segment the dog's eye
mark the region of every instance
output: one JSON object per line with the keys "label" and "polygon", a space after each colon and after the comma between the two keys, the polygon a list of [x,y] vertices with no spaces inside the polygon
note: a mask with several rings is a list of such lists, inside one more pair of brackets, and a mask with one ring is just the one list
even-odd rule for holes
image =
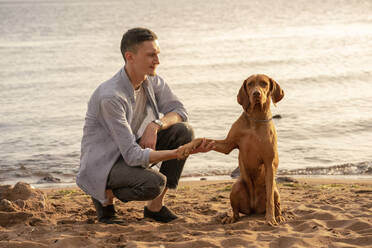
{"label": "dog's eye", "polygon": [[248,86],[251,87],[254,85],[254,81],[253,83],[252,81],[248,83]]}
{"label": "dog's eye", "polygon": [[268,83],[264,81],[261,81],[260,84],[260,86],[265,88],[266,86],[267,88]]}

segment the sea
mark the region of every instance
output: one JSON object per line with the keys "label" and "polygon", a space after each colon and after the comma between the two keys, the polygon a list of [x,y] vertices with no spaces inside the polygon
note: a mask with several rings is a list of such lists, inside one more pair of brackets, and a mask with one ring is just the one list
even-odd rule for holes
{"label": "sea", "polygon": [[[196,136],[217,139],[225,138],[233,122],[240,116],[242,109],[235,99],[244,79],[253,74],[262,73],[276,80],[285,92],[285,97],[272,108],[273,115],[282,116],[273,120],[278,134],[279,174],[304,175],[350,176],[372,181],[372,1],[368,0],[138,0],[0,0],[0,184],[13,184],[21,180],[35,185],[74,184],[79,165],[82,130],[89,97],[99,84],[113,76],[124,64],[120,51],[120,40],[125,31],[134,27],[148,27],[157,34],[160,46],[160,65],[157,72],[167,81],[173,91],[185,105]],[[213,152],[189,156],[182,176],[192,178],[227,176],[238,166],[238,150],[227,155]]]}

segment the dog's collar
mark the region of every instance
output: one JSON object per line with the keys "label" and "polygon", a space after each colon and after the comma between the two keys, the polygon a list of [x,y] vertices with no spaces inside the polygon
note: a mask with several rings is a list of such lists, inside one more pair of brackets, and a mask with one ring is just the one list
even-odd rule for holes
{"label": "dog's collar", "polygon": [[271,116],[269,119],[257,119],[250,117],[245,111],[245,115],[247,119],[257,122],[269,122],[273,119],[272,118]]}

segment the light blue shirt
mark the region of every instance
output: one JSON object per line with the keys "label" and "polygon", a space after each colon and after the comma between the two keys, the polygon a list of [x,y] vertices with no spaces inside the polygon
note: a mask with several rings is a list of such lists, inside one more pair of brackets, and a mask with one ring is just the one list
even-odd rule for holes
{"label": "light blue shirt", "polygon": [[[105,191],[108,174],[121,154],[126,163],[130,166],[141,166],[146,169],[149,165],[150,148],[143,149],[137,144],[135,135],[132,131],[131,126],[135,101],[134,98],[134,89],[123,67],[120,71],[107,81],[101,84],[94,92],[89,101],[83,131],[83,135],[81,146],[80,168],[77,177],[76,182],[79,187],[88,194],[103,203],[105,200]],[[159,113],[166,114],[170,112],[175,112],[179,114],[184,121],[187,121],[187,113],[183,105],[173,93],[165,81],[161,77],[157,76],[149,76],[142,84],[148,100],[147,103],[153,111],[155,118],[159,118]]]}

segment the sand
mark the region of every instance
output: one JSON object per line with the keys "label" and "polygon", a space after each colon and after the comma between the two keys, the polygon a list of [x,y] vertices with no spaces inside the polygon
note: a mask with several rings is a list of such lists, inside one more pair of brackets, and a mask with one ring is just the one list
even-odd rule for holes
{"label": "sand", "polygon": [[282,207],[286,222],[274,227],[266,225],[263,215],[244,216],[240,221],[232,224],[221,224],[221,219],[227,215],[232,216],[229,201],[229,194],[233,180],[223,181],[204,181],[182,182],[177,191],[170,191],[166,198],[167,206],[181,217],[177,220],[167,224],[159,223],[143,218],[143,202],[122,203],[116,200],[117,213],[126,221],[125,225],[108,225],[97,223],[95,219],[95,213],[89,197],[77,188],[51,189],[36,190],[23,183],[19,183],[13,187],[0,185],[0,247],[61,247],[65,248],[78,247],[171,247],[179,248],[187,247],[372,247],[372,181],[331,181],[327,179],[299,179],[298,183],[280,183],[279,188],[282,200]]}

